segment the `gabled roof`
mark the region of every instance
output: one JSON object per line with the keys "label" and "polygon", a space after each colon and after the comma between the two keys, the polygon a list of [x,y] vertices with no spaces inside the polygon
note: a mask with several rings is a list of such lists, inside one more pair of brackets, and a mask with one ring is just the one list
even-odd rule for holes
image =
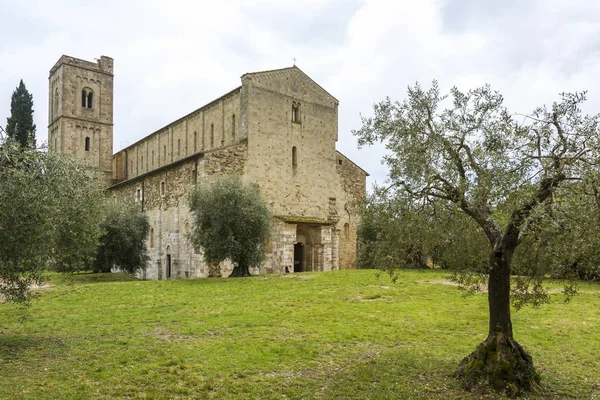
{"label": "gabled roof", "polygon": [[365,170],[353,161],[348,157],[342,153],[338,150],[336,148],[336,152],[347,160],[349,161],[355,166],[363,172],[364,172],[366,176],[370,176],[370,174]]}
{"label": "gabled roof", "polygon": [[332,95],[320,85],[309,76],[301,70],[301,69],[294,65],[295,66],[283,68],[270,70],[259,71],[255,72],[247,73],[241,76],[242,79],[247,76],[260,75],[265,75],[289,71],[289,72],[294,71],[301,73],[302,75],[313,83],[334,100],[339,105],[339,100]]}

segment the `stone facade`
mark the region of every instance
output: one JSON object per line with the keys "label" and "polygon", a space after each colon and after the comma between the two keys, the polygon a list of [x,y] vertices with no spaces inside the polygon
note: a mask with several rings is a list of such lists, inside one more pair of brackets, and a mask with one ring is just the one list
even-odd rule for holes
{"label": "stone facade", "polygon": [[[59,99],[58,115],[50,108],[49,147],[87,159],[94,158],[90,165],[105,173],[111,171],[109,190],[126,199],[135,200],[150,219],[151,231],[148,243],[151,261],[144,277],[152,279],[187,278],[226,275],[233,269],[231,263],[207,265],[191,246],[186,235],[190,231],[191,217],[187,201],[189,193],[196,185],[206,185],[223,176],[234,175],[258,184],[274,216],[272,238],[267,247],[266,262],[253,273],[280,273],[286,271],[324,271],[356,267],[357,217],[351,210],[352,204],[365,195],[367,173],[335,149],[338,133],[338,101],[297,67],[246,74],[241,77],[241,86],[113,155],[107,167],[105,152],[112,147],[112,59],[104,57],[96,64],[63,56],[51,71],[50,86],[50,104]],[[97,110],[77,110],[88,106],[75,95],[89,89],[102,96]],[[100,132],[90,144],[78,127],[95,127],[100,117]],[[105,74],[90,83],[93,73],[103,73],[110,60],[110,75]],[[61,106],[72,112],[62,118],[69,123],[61,125]],[[110,103],[110,138],[108,134],[108,107]],[[105,88],[110,82],[110,100]],[[60,86],[60,82],[70,82],[67,86]]]}
{"label": "stone facade", "polygon": [[111,181],[112,175],[113,137],[113,59],[103,56],[95,63],[66,56],[62,56],[50,71],[49,80],[49,124],[48,146],[50,151],[57,151],[73,155],[99,171],[108,185]]}

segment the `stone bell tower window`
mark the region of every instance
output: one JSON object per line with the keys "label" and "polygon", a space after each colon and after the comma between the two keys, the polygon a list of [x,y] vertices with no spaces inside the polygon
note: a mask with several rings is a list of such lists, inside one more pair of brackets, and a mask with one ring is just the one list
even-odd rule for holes
{"label": "stone bell tower window", "polygon": [[53,116],[55,119],[58,115],[59,101],[59,93],[58,88],[56,88],[54,94],[54,103],[53,112]]}
{"label": "stone bell tower window", "polygon": [[85,151],[90,151],[90,139],[91,138],[87,137],[85,139]]}
{"label": "stone bell tower window", "polygon": [[93,92],[91,89],[87,88],[82,90],[81,102],[81,106],[84,108],[89,108],[90,110],[93,106]]}

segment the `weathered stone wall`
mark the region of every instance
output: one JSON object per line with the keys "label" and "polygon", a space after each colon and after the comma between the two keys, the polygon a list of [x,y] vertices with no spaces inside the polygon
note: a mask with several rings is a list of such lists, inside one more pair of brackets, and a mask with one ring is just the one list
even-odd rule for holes
{"label": "weathered stone wall", "polygon": [[239,132],[240,98],[239,88],[155,132],[114,155],[112,164],[116,167],[113,178],[117,180],[131,179],[185,158],[197,153],[227,146],[240,142]]}
{"label": "weathered stone wall", "polygon": [[[247,157],[247,143],[243,141],[234,145],[201,153],[135,178],[115,185],[110,188],[111,192],[125,200],[136,202],[149,218],[151,229],[147,242],[151,259],[144,277],[148,279],[167,279],[167,255],[171,256],[171,278],[205,277],[209,276],[209,267],[202,258],[201,254],[196,254],[187,237],[192,225],[188,201],[189,192],[198,184],[210,184],[217,178],[227,175],[242,175]],[[227,262],[219,266],[223,274],[231,273],[233,266]]]}
{"label": "weathered stone wall", "polygon": [[339,259],[340,269],[356,268],[357,258],[357,235],[359,220],[357,213],[357,202],[366,195],[366,179],[367,173],[349,159],[339,152],[337,152],[337,172],[340,189],[338,196],[341,201],[340,220],[338,224],[339,242]]}
{"label": "weathered stone wall", "polygon": [[[259,182],[263,192],[270,201],[270,205],[275,215],[286,215],[307,216],[326,219],[329,215],[329,198],[336,196],[335,145],[337,138],[337,101],[296,68],[277,71],[243,75],[241,87],[246,88],[248,95],[248,127],[249,157],[246,177],[252,181]],[[299,105],[299,117],[297,122],[292,121],[292,106],[295,104]],[[294,164],[294,147],[296,160]]]}

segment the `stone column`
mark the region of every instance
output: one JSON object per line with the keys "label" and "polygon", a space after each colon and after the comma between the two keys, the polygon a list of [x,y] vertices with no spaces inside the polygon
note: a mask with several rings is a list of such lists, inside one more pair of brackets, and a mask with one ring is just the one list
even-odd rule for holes
{"label": "stone column", "polygon": [[282,243],[283,248],[282,267],[282,272],[285,272],[285,266],[289,267],[290,272],[293,272],[294,258],[294,242],[296,242],[297,224],[289,224],[287,223],[284,225]]}
{"label": "stone column", "polygon": [[331,226],[321,226],[321,242],[323,246],[323,271],[329,271],[333,269],[332,260],[332,230]]}
{"label": "stone column", "polygon": [[339,270],[339,230],[334,227],[332,227],[332,232],[331,236],[332,244],[332,270]]}

